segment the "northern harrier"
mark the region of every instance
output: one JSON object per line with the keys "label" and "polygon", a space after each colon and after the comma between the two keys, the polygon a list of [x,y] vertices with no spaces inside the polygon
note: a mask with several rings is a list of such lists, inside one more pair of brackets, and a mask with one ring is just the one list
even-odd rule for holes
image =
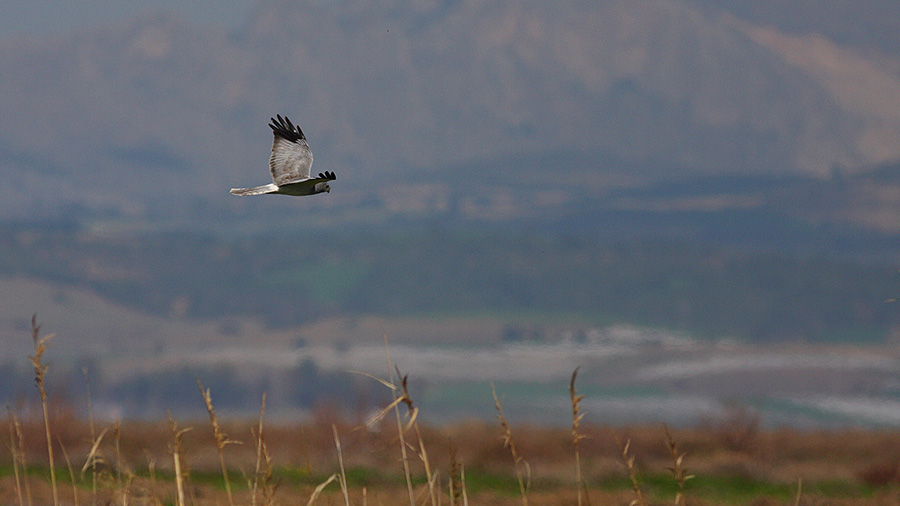
{"label": "northern harrier", "polygon": [[277,114],[277,120],[273,117],[269,125],[274,134],[274,139],[269,162],[270,170],[274,183],[248,188],[234,188],[229,191],[233,194],[241,196],[267,194],[280,194],[296,196],[310,195],[330,191],[329,181],[337,179],[333,172],[318,173],[318,177],[310,177],[310,171],[313,161],[313,157],[304,134],[298,126],[293,125],[287,117],[283,118]]}

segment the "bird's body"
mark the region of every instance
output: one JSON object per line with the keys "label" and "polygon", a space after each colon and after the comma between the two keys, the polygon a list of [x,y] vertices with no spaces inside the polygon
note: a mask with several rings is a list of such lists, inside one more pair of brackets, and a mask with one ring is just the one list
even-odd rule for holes
{"label": "bird's body", "polygon": [[325,192],[329,192],[330,188],[326,182],[315,182],[322,180],[319,178],[308,178],[299,182],[277,185],[272,183],[255,187],[247,188],[235,188],[231,189],[231,193],[236,195],[243,196],[267,194],[278,194],[296,196],[302,196]]}
{"label": "bird's body", "polygon": [[298,126],[293,125],[287,117],[283,118],[277,114],[277,120],[273,117],[269,126],[273,129],[274,139],[269,164],[270,171],[273,179],[273,183],[249,188],[234,188],[230,190],[233,195],[245,196],[267,194],[279,194],[297,196],[311,195],[330,191],[329,181],[336,179],[333,172],[318,173],[318,177],[310,177],[310,171],[313,161],[313,157],[304,134]]}

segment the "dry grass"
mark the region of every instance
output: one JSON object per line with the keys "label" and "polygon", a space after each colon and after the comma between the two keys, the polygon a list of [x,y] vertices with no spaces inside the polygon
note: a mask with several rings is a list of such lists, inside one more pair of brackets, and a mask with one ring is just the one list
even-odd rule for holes
{"label": "dry grass", "polygon": [[224,484],[228,500],[229,506],[234,506],[233,496],[224,451],[227,445],[238,443],[229,439],[227,435],[222,429],[219,423],[212,401],[211,393],[209,389],[205,389],[198,378],[197,384],[209,415],[217,451],[224,480]]}
{"label": "dry grass", "polygon": [[29,358],[35,372],[35,380],[39,389],[42,408],[47,449],[53,496],[53,505],[60,506],[56,476],[56,472],[50,424],[49,409],[44,380],[49,366],[43,363],[42,358],[43,354],[47,349],[49,342],[53,335],[48,335],[40,338],[40,327],[37,323],[36,315],[33,315],[31,321],[31,330],[34,346],[35,354]]}
{"label": "dry grass", "polygon": [[496,390],[491,384],[492,393],[500,424],[503,430],[503,443],[505,448],[508,448],[513,459],[514,468],[520,491],[523,506],[528,506],[528,487],[531,481],[531,472],[530,467],[521,455],[518,450],[513,436],[511,427],[504,415],[501,403],[497,395]]}
{"label": "dry grass", "polygon": [[[570,430],[515,425],[505,416],[499,395],[493,390],[500,427],[473,422],[438,428],[425,425],[409,391],[409,380],[388,360],[389,380],[375,379],[393,391],[393,401],[366,424],[346,420],[337,412],[323,407],[306,423],[265,424],[265,396],[256,422],[218,419],[210,392],[198,382],[199,398],[208,410],[210,433],[179,424],[170,414],[168,423],[117,422],[98,428],[88,405],[88,421],[76,417],[71,410],[57,408],[41,385],[48,370],[42,358],[47,346],[34,322],[35,355],[31,357],[40,394],[38,410],[7,409],[9,452],[0,458],[0,504],[92,504],[262,505],[289,504],[395,504],[409,500],[410,505],[529,504],[569,505],[724,504],[793,504],[824,503],[850,506],[898,502],[900,432],[833,432],[765,431],[750,412],[738,412],[699,428],[671,430],[667,427],[604,427],[585,423],[574,371],[568,385],[572,422]],[[396,415],[396,429],[383,421],[392,410]],[[57,469],[55,451],[62,452],[66,462]],[[72,485],[57,487],[57,471]],[[687,472],[685,447],[690,452],[691,475]],[[243,483],[231,479],[235,472],[246,477]],[[249,434],[245,440],[227,434]]]}
{"label": "dry grass", "polygon": [[177,423],[169,413],[169,423],[172,435],[172,448],[174,475],[174,479],[176,487],[176,506],[183,506],[186,504],[185,499],[185,486],[189,479],[190,474],[185,461],[185,453],[183,441],[183,435],[191,429],[183,429],[179,430]]}
{"label": "dry grass", "polygon": [[579,431],[580,424],[584,414],[581,410],[580,403],[584,396],[577,394],[575,387],[575,382],[577,377],[578,369],[577,367],[572,374],[569,386],[569,391],[572,408],[572,441],[575,460],[575,478],[577,494],[577,502],[578,506],[582,506],[584,499],[584,484],[581,467],[580,444],[581,439],[584,437]]}
{"label": "dry grass", "polygon": [[685,483],[689,480],[694,478],[694,475],[688,475],[685,470],[684,463],[685,454],[679,452],[678,446],[676,441],[669,430],[668,426],[663,427],[666,439],[666,444],[672,457],[673,465],[669,469],[672,473],[676,481],[678,488],[675,498],[675,506],[683,506],[685,501]]}
{"label": "dry grass", "polygon": [[17,505],[24,506],[26,497],[29,506],[33,504],[29,481],[26,477],[27,473],[24,438],[20,424],[14,412],[8,408],[8,419],[10,435],[10,448],[12,464],[15,478],[15,487],[17,498]]}
{"label": "dry grass", "polygon": [[646,502],[640,487],[635,466],[635,457],[629,452],[631,443],[630,439],[625,442],[623,446],[622,444],[621,455],[636,498],[631,503],[638,506],[646,506]]}
{"label": "dry grass", "polygon": [[[635,477],[646,504],[672,503],[682,493],[681,504],[746,504],[767,498],[771,504],[793,504],[799,478],[803,478],[803,502],[828,497],[829,504],[873,504],[875,497],[896,498],[897,484],[893,477],[880,486],[865,472],[900,448],[900,437],[893,433],[840,433],[760,432],[761,454],[751,458],[729,450],[710,433],[699,429],[670,430],[680,461],[678,471],[662,427],[615,428],[581,425],[585,504],[628,504],[636,498],[630,478]],[[388,426],[359,430],[341,418],[307,424],[268,425],[263,429],[267,446],[279,448],[269,456],[271,475],[265,471],[265,458],[256,452],[258,424],[226,422],[228,432],[249,434],[241,446],[230,446],[226,461],[231,471],[250,468],[251,481],[261,480],[254,494],[252,486],[233,487],[234,504],[346,503],[360,504],[364,487],[372,504],[394,504],[408,500],[407,484],[397,454],[397,433]],[[184,431],[187,426],[178,422],[176,432],[165,424],[128,422],[121,424],[121,459],[136,468],[130,483],[125,470],[118,484],[113,469],[99,460],[97,504],[121,504],[123,496],[151,498],[156,495],[164,502],[179,503],[179,487],[187,505],[192,490],[197,493],[196,504],[229,504],[214,439],[198,430]],[[438,491],[439,502],[461,504],[522,504],[518,479],[510,468],[510,454],[498,437],[503,429],[479,423],[441,428],[419,427],[433,463],[444,462],[451,477],[455,450],[459,483]],[[533,484],[527,493],[531,504],[577,504],[578,494],[573,488],[571,433],[567,430],[515,426],[516,442],[535,464]],[[29,472],[25,480],[34,490],[33,504],[49,504],[52,500],[45,452],[40,460],[41,445],[28,445],[29,436],[40,442],[41,422],[36,418],[19,422],[28,448]],[[92,453],[87,423],[80,423],[63,441],[76,468]],[[416,504],[430,503],[430,490],[421,464],[410,469]],[[710,485],[721,481],[760,489],[750,497],[727,498],[729,492],[711,494]],[[0,488],[10,492],[0,504],[18,504],[15,491],[20,490],[26,505],[25,482],[17,487],[12,471],[0,481]],[[94,453],[113,454],[115,442],[110,428]],[[636,459],[630,473],[614,440],[630,440],[627,455]],[[843,495],[827,495],[819,485],[833,483],[850,490]],[[847,441],[843,456],[827,451],[805,453],[807,449],[837,446]],[[90,476],[75,476],[81,494],[90,494]],[[60,490],[62,504],[73,504],[71,493]],[[267,474],[271,484],[269,498],[262,497]],[[314,458],[297,457],[309,447]],[[335,428],[340,436],[340,453],[336,452]],[[893,466],[885,465],[883,475],[895,473]],[[309,438],[308,446],[297,439],[299,433]],[[146,459],[144,450],[149,454],[169,457]],[[180,433],[180,444],[174,445],[174,433]],[[684,477],[683,488],[678,485],[678,473]],[[258,460],[261,473],[253,473]],[[92,503],[83,495],[82,504]],[[687,459],[691,473],[683,466]]]}

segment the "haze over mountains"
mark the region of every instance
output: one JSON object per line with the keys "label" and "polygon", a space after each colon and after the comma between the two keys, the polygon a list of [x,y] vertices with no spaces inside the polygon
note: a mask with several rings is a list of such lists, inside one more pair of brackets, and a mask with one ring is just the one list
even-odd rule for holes
{"label": "haze over mountains", "polygon": [[391,179],[426,184],[466,177],[464,185],[533,183],[564,188],[628,178],[646,181],[700,174],[794,174],[828,176],[838,167],[848,174],[900,156],[900,66],[890,2],[876,2],[855,21],[845,17],[844,2],[806,5],[810,18],[791,10],[777,18],[761,2],[714,6],[712,2],[667,0],[583,2],[395,1],[261,1],[246,25],[232,32],[198,27],[163,13],[56,36],[5,41],[0,49],[0,97],[5,107],[0,123],[0,213],[6,217],[89,215],[138,216],[175,209],[181,212],[251,212],[254,205],[228,200],[227,187],[264,183],[270,136],[264,124],[275,113],[288,114],[306,130],[320,170],[335,170],[346,194],[377,196]]}
{"label": "haze over mountains", "polygon": [[[344,372],[382,364],[384,335],[418,378],[444,367],[453,374],[425,386],[422,398],[455,414],[491,398],[483,380],[524,381],[510,412],[535,413],[548,384],[565,384],[576,365],[608,413],[627,419],[678,421],[719,409],[721,399],[756,401],[770,420],[830,425],[874,406],[870,423],[900,424],[898,335],[897,267],[900,221],[900,6],[894,0],[771,3],[759,0],[563,0],[559,2],[464,0],[261,0],[243,25],[227,30],[164,13],[0,42],[0,289],[0,373],[22,381],[0,385],[0,398],[9,402],[32,385],[27,365],[31,314],[59,336],[52,347],[61,384],[80,383],[85,365],[94,373],[97,396],[117,416],[153,416],[186,403],[198,376],[237,412],[256,412],[262,391],[283,406],[307,409],[319,400],[355,398],[358,385]],[[313,170],[338,173],[330,195],[302,199],[233,197],[228,188],[266,183],[271,135],[265,124],[276,113],[287,114],[305,130],[317,159]]]}

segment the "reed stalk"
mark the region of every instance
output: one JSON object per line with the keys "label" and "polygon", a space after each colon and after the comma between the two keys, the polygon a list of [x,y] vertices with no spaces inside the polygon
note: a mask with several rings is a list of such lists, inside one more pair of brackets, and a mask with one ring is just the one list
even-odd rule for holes
{"label": "reed stalk", "polygon": [[343,497],[345,502],[345,506],[349,506],[349,496],[342,449],[336,426],[332,424],[333,435],[339,461],[339,465],[341,473],[339,477],[339,480]]}
{"label": "reed stalk", "polygon": [[450,460],[449,475],[450,477],[448,485],[449,499],[450,506],[455,506],[461,496],[461,485],[460,474],[461,466],[456,457],[456,448],[451,446]]}
{"label": "reed stalk", "polygon": [[273,471],[270,458],[264,436],[264,420],[267,398],[267,394],[263,392],[258,425],[255,433],[251,432],[257,442],[257,452],[254,479],[252,485],[252,491],[251,500],[253,505],[257,504],[257,496],[260,490],[262,491],[263,499],[266,506],[271,506],[274,502],[275,485],[273,483]]}
{"label": "reed stalk", "polygon": [[463,502],[463,506],[469,506],[467,490],[465,478],[465,470],[464,465],[460,462],[460,483]]}
{"label": "reed stalk", "polygon": [[41,358],[49,345],[48,341],[53,337],[53,333],[42,337],[39,336],[40,327],[37,323],[36,314],[31,318],[31,329],[35,352],[34,356],[29,357],[35,373],[35,379],[39,389],[42,407],[50,473],[53,502],[54,506],[59,506],[59,493],[57,483],[49,415],[49,406],[44,381],[49,366],[43,363]]}
{"label": "reed stalk", "polygon": [[398,436],[400,444],[401,456],[407,487],[408,495],[410,506],[416,506],[416,504],[407,452],[407,444],[405,438],[405,433],[398,405],[403,400],[396,387],[393,383],[394,379],[394,367],[391,360],[386,334],[384,337],[384,341],[386,358],[389,376],[389,381],[385,383],[391,390],[393,401],[387,409],[393,408],[395,413],[398,430]]}
{"label": "reed stalk", "polygon": [[575,383],[579,368],[577,366],[572,374],[569,386],[569,391],[572,408],[572,441],[574,450],[577,498],[577,505],[582,506],[584,499],[584,482],[581,468],[580,449],[580,440],[586,437],[579,433],[580,423],[585,414],[581,410],[580,404],[584,396],[577,394],[575,387]]}
{"label": "reed stalk", "polygon": [[78,488],[76,482],[76,476],[72,465],[67,452],[64,445],[61,440],[58,439],[64,458],[66,462],[68,471],[70,476],[71,485],[72,489],[74,506],[79,506],[78,493]]}
{"label": "reed stalk", "polygon": [[530,481],[530,468],[527,463],[519,454],[513,437],[511,428],[503,412],[502,405],[497,395],[495,387],[492,382],[491,388],[494,401],[500,423],[503,430],[503,435],[504,447],[509,448],[512,457],[522,499],[523,506],[528,506],[527,488]]}
{"label": "reed stalk", "polygon": [[321,494],[326,487],[331,483],[336,480],[340,480],[339,475],[335,473],[331,475],[328,479],[317,486],[314,490],[306,506],[312,506],[316,500]]}
{"label": "reed stalk", "polygon": [[686,454],[679,452],[676,442],[667,425],[663,425],[667,447],[673,460],[673,467],[668,468],[675,478],[678,488],[675,499],[675,506],[684,506],[685,502],[685,483],[689,480],[694,478],[694,475],[687,475],[683,463]]}
{"label": "reed stalk", "polygon": [[646,502],[641,491],[637,477],[635,465],[635,457],[629,454],[631,440],[629,438],[622,447],[621,453],[635,496],[635,500],[631,502],[633,505],[642,506],[646,506]]}
{"label": "reed stalk", "polygon": [[[92,442],[97,440],[96,434],[95,421],[89,377],[87,368],[82,368],[82,373],[84,377],[86,390],[88,415],[89,419],[89,427],[91,440]],[[96,462],[91,462],[91,479],[92,501],[92,506],[97,506],[97,481]]]}
{"label": "reed stalk", "polygon": [[150,479],[151,494],[152,496],[154,505],[158,506],[162,504],[158,496],[157,489],[158,488],[155,467],[155,460],[150,456],[148,451],[147,455],[148,467],[148,471]]}
{"label": "reed stalk", "polygon": [[185,460],[183,441],[183,434],[191,430],[188,428],[179,430],[177,423],[171,413],[168,413],[169,423],[173,439],[172,449],[176,488],[177,499],[176,506],[185,506],[185,489],[188,479],[188,472]]}
{"label": "reed stalk", "polygon": [[227,435],[221,428],[212,403],[211,394],[209,389],[205,389],[198,378],[196,382],[207,409],[214,434],[215,441],[229,505],[235,506],[224,454],[224,450],[227,445],[237,443],[228,439]]}
{"label": "reed stalk", "polygon": [[18,423],[12,410],[7,406],[9,428],[10,440],[10,448],[15,480],[15,486],[18,506],[25,506],[22,480],[20,473],[19,466],[22,461],[21,448],[17,441],[17,427]]}
{"label": "reed stalk", "polygon": [[[436,486],[437,475],[432,470],[421,432],[417,422],[419,413],[418,408],[413,405],[413,401],[408,391],[408,375],[403,375],[401,382],[402,394],[401,398],[404,404],[407,406],[409,419],[407,426],[412,425],[418,441],[419,448],[417,452],[424,467],[432,506],[438,506],[438,502]],[[401,371],[397,370],[398,378]]]}
{"label": "reed stalk", "polygon": [[[121,443],[121,420],[117,420],[113,428],[113,434],[115,453],[115,464],[114,469],[115,473],[116,487],[120,492],[123,490],[122,483],[122,471],[121,473],[122,466]],[[169,415],[171,421],[173,421],[170,413]]]}

